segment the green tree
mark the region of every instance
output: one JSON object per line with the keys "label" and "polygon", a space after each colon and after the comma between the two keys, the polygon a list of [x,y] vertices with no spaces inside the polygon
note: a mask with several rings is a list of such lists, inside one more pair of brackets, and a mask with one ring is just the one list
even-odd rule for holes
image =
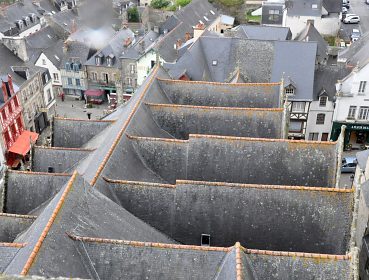
{"label": "green tree", "polygon": [[127,12],[128,14],[128,21],[131,22],[139,22],[139,13],[137,7],[132,7],[130,8],[129,8]]}
{"label": "green tree", "polygon": [[187,5],[192,1],[190,0],[176,0],[176,5],[179,6],[183,7]]}
{"label": "green tree", "polygon": [[161,9],[167,7],[170,3],[170,1],[166,0],[153,0],[151,3],[151,7],[157,9]]}

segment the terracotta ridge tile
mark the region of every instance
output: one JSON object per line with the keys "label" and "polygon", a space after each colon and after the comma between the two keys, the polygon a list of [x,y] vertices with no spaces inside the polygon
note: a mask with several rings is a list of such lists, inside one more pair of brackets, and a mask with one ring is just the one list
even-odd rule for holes
{"label": "terracotta ridge tile", "polygon": [[237,107],[225,107],[205,106],[188,105],[176,104],[167,104],[163,103],[159,104],[155,103],[145,103],[146,105],[156,107],[164,107],[183,108],[197,109],[214,110],[228,110],[247,111],[269,111],[282,112],[285,110],[282,108],[257,108]]}
{"label": "terracotta ridge tile", "polygon": [[155,77],[155,75],[159,68],[158,64],[153,71],[149,80],[145,86],[141,95],[132,109],[127,119],[120,130],[112,145],[103,159],[90,183],[92,187],[96,182],[99,176],[105,167],[112,154],[119,142],[130,122],[133,116],[136,112],[140,105],[147,92],[149,87],[151,86],[153,81]]}
{"label": "terracotta ridge tile", "polygon": [[127,138],[133,140],[145,140],[156,141],[167,142],[184,143],[188,143],[188,140],[175,139],[167,138],[147,137],[139,136],[134,136],[126,134]]}
{"label": "terracotta ridge tile", "polygon": [[76,179],[78,173],[75,171],[72,176],[67,185],[61,196],[46,225],[39,238],[28,259],[21,273],[22,276],[27,275],[27,274],[33,263],[43,243],[44,239],[45,239],[59,212],[69,192],[72,187],[74,182]]}
{"label": "terracotta ridge tile", "polygon": [[110,183],[119,184],[128,184],[138,186],[146,186],[162,188],[176,188],[176,185],[167,184],[157,183],[147,182],[137,181],[119,180],[114,179],[110,179],[104,176],[102,177],[106,182]]}
{"label": "terracotta ridge tile", "polygon": [[280,142],[295,143],[311,145],[311,144],[332,145],[334,145],[338,143],[338,141],[321,141],[301,140],[281,139],[277,139],[259,138],[247,137],[227,136],[216,135],[196,134],[189,134],[189,138],[211,138],[215,139],[234,140],[252,141],[269,142]]}
{"label": "terracotta ridge tile", "polygon": [[113,123],[117,121],[115,120],[94,120],[73,118],[56,117],[54,117],[54,119],[59,120],[73,121],[88,122],[97,122],[98,124],[98,122]]}
{"label": "terracotta ridge tile", "polygon": [[56,173],[42,172],[26,171],[14,170],[8,169],[7,172],[18,174],[36,175],[41,175],[58,176],[72,176],[72,174],[70,173]]}
{"label": "terracotta ridge tile", "polygon": [[182,20],[177,26],[176,26],[169,32],[158,41],[156,46],[154,46],[155,49],[159,49],[158,48],[170,34],[174,32],[177,28],[183,24]]}
{"label": "terracotta ridge tile", "polygon": [[219,187],[228,187],[245,188],[268,189],[292,190],[313,191],[317,192],[318,191],[324,192],[341,193],[354,193],[354,188],[348,189],[333,188],[325,187],[319,187],[297,186],[276,185],[254,184],[233,183],[225,182],[215,182],[203,181],[181,180],[176,180],[176,185],[184,184],[199,185],[205,185]]}
{"label": "terracotta ridge tile", "polygon": [[273,86],[278,86],[282,83],[278,82],[270,83],[231,83],[217,82],[197,81],[176,80],[170,79],[160,78],[157,78],[158,81],[173,83],[178,83],[197,84],[201,84],[220,85],[226,85],[231,87],[235,87],[260,86],[268,87]]}
{"label": "terracotta ridge tile", "polygon": [[241,246],[241,248],[245,253],[250,254],[256,254],[265,255],[276,256],[297,257],[306,258],[319,259],[340,260],[348,260],[352,259],[350,254],[342,255],[327,254],[313,253],[299,252],[279,251],[264,250],[252,249],[248,249]]}
{"label": "terracotta ridge tile", "polygon": [[1,216],[4,217],[11,217],[18,218],[29,219],[33,219],[33,220],[37,218],[37,216],[33,215],[22,215],[18,214],[4,213],[0,213],[0,218]]}
{"label": "terracotta ridge tile", "polygon": [[236,242],[235,246],[236,254],[236,279],[238,280],[242,280],[242,262],[241,251],[241,247],[239,242]]}
{"label": "terracotta ridge tile", "polygon": [[79,151],[95,151],[96,149],[79,148],[72,148],[60,147],[56,147],[40,146],[34,146],[34,148],[42,149],[57,150],[62,150]]}
{"label": "terracotta ridge tile", "polygon": [[206,251],[211,251],[228,252],[234,247],[218,247],[189,245],[185,245],[165,243],[152,242],[132,241],[124,240],[110,239],[98,238],[86,237],[78,236],[67,233],[68,236],[73,240],[78,241],[82,241],[94,243],[110,244],[125,245],[137,247],[150,247],[154,248],[173,249],[191,250]]}
{"label": "terracotta ridge tile", "polygon": [[26,243],[12,243],[4,242],[0,242],[0,247],[9,247],[22,248],[26,246],[28,244]]}

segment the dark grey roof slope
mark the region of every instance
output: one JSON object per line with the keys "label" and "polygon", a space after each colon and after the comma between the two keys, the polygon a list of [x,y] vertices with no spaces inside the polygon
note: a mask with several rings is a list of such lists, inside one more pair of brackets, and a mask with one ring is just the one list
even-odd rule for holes
{"label": "dark grey roof slope", "polygon": [[[287,15],[290,16],[306,16],[321,17],[322,13],[322,5],[323,0],[317,0],[319,1],[313,0],[298,0],[293,2],[293,5],[290,5],[287,10]],[[312,5],[316,5],[316,8],[313,8]]]}
{"label": "dark grey roof slope", "polygon": [[306,26],[295,38],[296,41],[315,42],[317,42],[317,57],[318,61],[322,62],[328,60],[328,54],[327,52],[328,48],[328,44],[321,35],[312,23],[308,23]]}
{"label": "dark grey roof slope", "polygon": [[[3,273],[4,271],[11,261],[13,259],[20,249],[19,247],[11,246],[7,245],[3,244],[0,244],[0,257],[1,255],[0,262],[0,273]],[[1,279],[1,275],[0,277]]]}
{"label": "dark grey roof slope", "polygon": [[348,75],[351,72],[349,68],[341,65],[319,65],[315,71],[314,86],[314,100],[319,100],[320,95],[324,94],[328,96],[329,100],[333,101],[336,94],[336,85],[337,81],[342,79]]}
{"label": "dark grey roof slope", "polygon": [[156,44],[158,37],[159,39],[159,34],[155,32],[150,30],[149,32],[144,35],[144,37],[139,40],[132,46],[124,50],[121,55],[121,58],[135,59],[139,59],[139,58],[150,50],[154,48],[155,43]]}
{"label": "dark grey roof slope", "polygon": [[359,65],[359,67],[362,67],[368,63],[369,59],[369,54],[368,50],[369,46],[369,32],[367,32],[358,40],[352,43],[350,46],[339,53],[338,60],[344,62],[348,65],[351,66],[355,66]]}
{"label": "dark grey roof slope", "polygon": [[65,68],[65,63],[72,60],[73,59],[78,59],[81,64],[84,64],[89,59],[91,50],[90,46],[86,45],[86,43],[84,43],[76,41],[67,41],[66,44],[67,49],[63,56],[61,63],[61,68]]}
{"label": "dark grey roof slope", "polygon": [[33,172],[8,171],[7,176],[7,180],[5,186],[6,193],[5,202],[5,209],[7,213],[22,214],[27,214],[34,210],[45,202],[54,197],[58,193],[61,188],[69,179],[71,175],[65,174],[57,174]]}
{"label": "dark grey roof slope", "polygon": [[78,164],[82,160],[88,156],[92,151],[91,149],[67,148],[59,148],[61,147],[53,148],[35,146],[32,151],[32,170],[36,172],[49,172],[49,168],[52,168],[53,172],[60,173],[67,172],[71,172]]}
{"label": "dark grey roof slope", "polygon": [[248,39],[271,40],[290,40],[292,36],[291,32],[289,28],[289,27],[272,26],[254,25],[240,25],[235,28],[236,34],[238,37]]}
{"label": "dark grey roof slope", "polygon": [[11,242],[15,240],[17,236],[28,228],[33,223],[36,218],[37,217],[27,216],[15,215],[0,213],[0,242]]}
{"label": "dark grey roof slope", "polygon": [[101,132],[114,122],[112,121],[86,120],[72,119],[68,119],[55,117],[53,121],[53,144],[55,147],[76,148],[80,148],[94,137],[101,133]]}
{"label": "dark grey roof slope", "polygon": [[[46,228],[47,232],[47,236],[43,239],[42,246],[36,249],[38,252],[37,258],[32,260],[32,264],[29,268],[29,275],[38,275],[50,277],[55,275],[67,277],[74,276],[72,277],[90,278],[91,276],[86,270],[83,260],[81,260],[73,241],[68,237],[68,233],[88,235],[89,236],[97,236],[105,238],[123,238],[127,240],[150,241],[173,243],[173,241],[138,219],[119,206],[108,199],[98,191],[87,183],[78,175],[74,174],[71,179],[51,201],[25,234],[16,239],[17,242],[27,242],[27,246],[21,249],[6,270],[6,274],[19,274],[26,265],[31,253],[34,249],[36,244],[41,237]],[[56,213],[57,217],[52,218],[53,213]],[[51,221],[50,226],[46,227],[46,224]],[[62,200],[62,206],[59,204]]]}
{"label": "dark grey roof slope", "polygon": [[364,150],[366,151],[361,151],[356,153],[356,157],[358,162],[359,167],[364,171],[366,168],[367,163],[369,156],[369,150]]}
{"label": "dark grey roof slope", "polygon": [[257,40],[233,38],[200,37],[188,51],[174,64],[165,64],[164,67],[167,68],[170,76],[175,76],[179,73],[184,72],[192,80],[205,80],[217,82],[227,82],[231,80],[234,75],[235,70],[238,69],[247,82],[279,82],[284,72],[285,77],[289,76],[296,84],[297,88],[295,98],[302,100],[312,100],[313,84],[317,43],[313,42],[277,41]]}

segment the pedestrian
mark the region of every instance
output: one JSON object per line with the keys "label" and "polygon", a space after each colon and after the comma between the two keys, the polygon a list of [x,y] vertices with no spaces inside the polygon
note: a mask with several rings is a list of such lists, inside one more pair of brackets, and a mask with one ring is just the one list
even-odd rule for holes
{"label": "pedestrian", "polygon": [[61,94],[61,99],[63,103],[64,101],[65,95],[63,91]]}

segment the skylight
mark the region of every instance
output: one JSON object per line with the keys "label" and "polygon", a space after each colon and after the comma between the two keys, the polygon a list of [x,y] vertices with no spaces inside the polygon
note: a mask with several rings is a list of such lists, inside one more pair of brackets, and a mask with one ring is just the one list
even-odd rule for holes
{"label": "skylight", "polygon": [[213,15],[215,15],[215,12],[212,10],[210,10],[210,13]]}

